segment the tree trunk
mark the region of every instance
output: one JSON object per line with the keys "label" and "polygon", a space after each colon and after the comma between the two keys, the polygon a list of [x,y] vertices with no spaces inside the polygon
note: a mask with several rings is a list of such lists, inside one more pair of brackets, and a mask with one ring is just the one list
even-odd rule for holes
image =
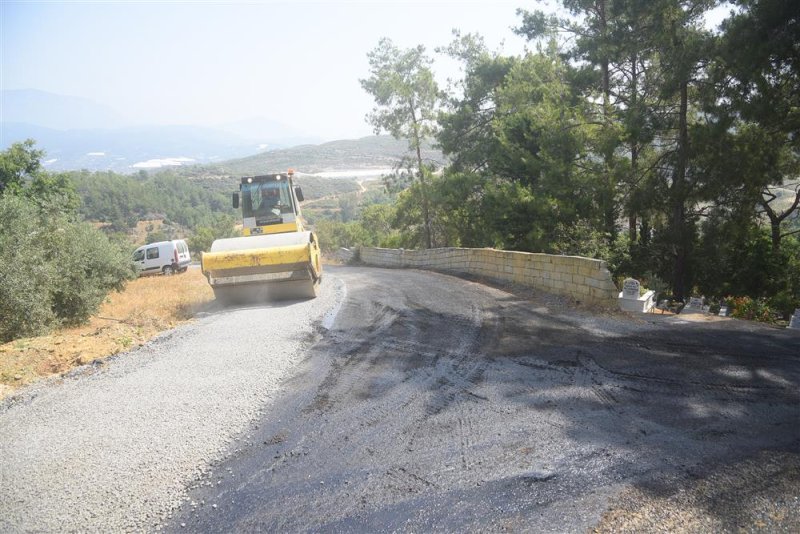
{"label": "tree trunk", "polygon": [[427,186],[425,178],[424,169],[421,153],[421,141],[419,133],[419,126],[415,110],[412,106],[411,111],[414,133],[414,138],[413,140],[415,147],[417,159],[419,177],[422,195],[422,207],[423,215],[425,248],[428,249],[432,248],[431,226]]}
{"label": "tree trunk", "polygon": [[687,280],[688,246],[687,242],[685,213],[686,191],[686,176],[688,157],[688,128],[687,124],[688,106],[688,81],[682,81],[680,85],[679,140],[675,172],[672,188],[672,222],[675,244],[675,260],[673,272],[673,293],[676,298],[683,299],[687,292],[686,284]]}
{"label": "tree trunk", "polygon": [[641,244],[645,246],[649,245],[650,235],[650,227],[648,218],[642,214],[641,219],[641,229],[639,233],[639,239]]}
{"label": "tree trunk", "polygon": [[[800,207],[800,185],[795,191],[795,199],[789,208],[779,213],[771,207],[771,202],[777,198],[767,188],[766,192],[762,191],[760,203],[764,210],[764,212],[770,220],[772,249],[774,253],[780,252],[782,238],[781,223]],[[766,200],[764,196],[769,196],[771,200]]]}
{"label": "tree trunk", "polygon": [[[613,152],[609,151],[608,146],[604,146],[604,167],[606,194],[603,200],[603,214],[605,230],[609,244],[613,244],[616,238],[616,220],[615,199],[616,185],[612,171],[613,161]],[[603,51],[600,63],[602,77],[603,117],[604,128],[609,128],[611,119],[610,106],[610,85],[609,62],[607,54],[607,29],[606,6],[605,0],[600,0],[597,5],[601,36],[600,40]],[[607,139],[603,139],[604,144],[608,142]]]}
{"label": "tree trunk", "polygon": [[[629,193],[629,236],[630,246],[634,245],[637,239],[637,202],[633,184]],[[631,142],[630,146],[631,156],[631,178],[636,179],[638,172],[638,146],[635,142]]]}
{"label": "tree trunk", "polygon": [[781,236],[781,221],[774,219],[770,217],[771,231],[771,235],[772,251],[777,254],[780,251],[782,234]]}
{"label": "tree trunk", "polygon": [[[637,210],[635,190],[637,186],[638,178],[638,159],[639,151],[638,140],[631,138],[630,143],[631,162],[630,169],[630,187],[628,199],[629,205],[629,240],[631,248],[636,243],[637,237]],[[630,106],[635,110],[637,106],[638,86],[637,56],[634,52],[631,56]]]}
{"label": "tree trunk", "polygon": [[422,191],[424,226],[424,235],[426,248],[428,249],[432,248],[431,221],[430,222],[429,204],[427,186],[427,182],[425,178],[424,169],[421,154],[421,149],[419,143],[419,139],[417,138],[416,144],[419,178]]}
{"label": "tree trunk", "polygon": [[636,242],[638,233],[637,230],[637,214],[633,210],[629,213],[628,224],[629,242],[629,246],[633,246]]}

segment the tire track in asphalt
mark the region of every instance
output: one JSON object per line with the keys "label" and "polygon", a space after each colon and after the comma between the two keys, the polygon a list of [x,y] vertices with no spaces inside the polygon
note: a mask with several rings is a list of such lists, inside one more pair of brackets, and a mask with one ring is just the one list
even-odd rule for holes
{"label": "tire track in asphalt", "polygon": [[[584,531],[596,521],[623,485],[646,485],[660,476],[736,459],[766,447],[798,447],[800,435],[794,422],[800,402],[784,385],[797,383],[799,361],[785,358],[791,343],[777,334],[765,344],[781,349],[761,365],[753,357],[739,358],[736,341],[727,346],[686,325],[618,325],[606,318],[589,317],[592,329],[583,328],[581,315],[549,313],[545,307],[487,287],[437,274],[377,269],[342,269],[349,295],[338,319],[306,359],[305,371],[287,384],[285,401],[264,418],[252,446],[217,470],[229,473],[219,490],[193,493],[194,501],[218,504],[218,509],[201,508],[180,517],[192,531],[444,531],[553,530]],[[703,386],[738,386],[751,366],[757,371],[756,389]],[[662,335],[667,343],[653,343]]]}

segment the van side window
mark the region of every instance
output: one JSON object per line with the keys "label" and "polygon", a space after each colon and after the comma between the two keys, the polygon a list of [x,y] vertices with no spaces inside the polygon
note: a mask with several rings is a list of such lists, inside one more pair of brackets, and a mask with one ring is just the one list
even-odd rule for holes
{"label": "van side window", "polygon": [[136,250],[133,256],[133,261],[140,261],[144,259],[145,252],[143,248],[142,250]]}
{"label": "van side window", "polygon": [[147,259],[155,259],[159,257],[159,249],[156,247],[152,248],[147,249],[147,251],[146,255]]}

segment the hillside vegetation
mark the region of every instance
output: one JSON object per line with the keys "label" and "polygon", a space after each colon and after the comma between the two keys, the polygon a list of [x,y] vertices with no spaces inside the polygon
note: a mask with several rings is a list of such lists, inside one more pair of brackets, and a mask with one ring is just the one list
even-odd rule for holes
{"label": "hillside vegetation", "polygon": [[[303,145],[290,148],[268,151],[244,158],[230,160],[216,164],[180,168],[180,174],[196,177],[226,175],[249,175],[283,171],[289,168],[293,168],[302,173],[315,173],[329,171],[391,168],[408,154],[408,143],[404,140],[399,140],[385,135],[383,136],[370,136],[352,140],[340,140],[317,145]],[[439,150],[434,149],[429,142],[423,145],[423,157],[428,161],[443,164],[444,158]]]}
{"label": "hillside vegetation", "polygon": [[[80,211],[85,219],[103,223],[107,231],[132,235],[141,221],[159,221],[158,225],[150,224],[152,232],[146,238],[147,242],[188,237],[190,247],[195,254],[208,249],[214,239],[236,235],[234,228],[240,222],[240,214],[232,207],[231,193],[238,190],[241,176],[195,177],[180,176],[169,170],[151,174],[143,172],[136,175],[125,175],[109,172],[70,172],[63,175],[74,183],[81,200]],[[358,182],[348,179],[330,179],[307,176],[297,181],[308,201],[353,193],[359,190]]]}
{"label": "hillside vegetation", "polygon": [[[369,68],[360,83],[376,104],[368,119],[375,128],[406,141],[412,149],[410,173],[386,185],[402,189],[393,203],[363,208],[355,220],[332,221],[324,228],[327,239],[347,244],[374,244],[407,248],[464,246],[588,256],[606,260],[618,281],[631,275],[659,293],[661,299],[683,302],[691,296],[705,296],[713,303],[735,303],[734,314],[770,321],[788,317],[800,304],[800,124],[798,120],[800,71],[795,47],[800,40],[800,12],[787,0],[737,0],[738,8],[715,33],[706,29],[705,18],[716,3],[695,1],[630,3],[607,0],[596,2],[561,2],[568,19],[537,11],[521,11],[518,33],[530,41],[529,51],[516,57],[489,50],[479,35],[455,33],[452,43],[436,51],[460,63],[464,77],[443,91],[436,84],[432,59],[423,46],[402,49],[384,37],[367,56]],[[448,160],[442,170],[414,152],[434,138]]]}

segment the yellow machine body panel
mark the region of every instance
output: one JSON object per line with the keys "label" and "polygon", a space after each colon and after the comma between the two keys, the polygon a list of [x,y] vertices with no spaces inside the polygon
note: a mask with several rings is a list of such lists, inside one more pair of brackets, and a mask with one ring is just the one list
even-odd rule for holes
{"label": "yellow machine body panel", "polygon": [[285,264],[310,263],[311,255],[310,244],[303,245],[278,246],[271,248],[247,249],[243,250],[219,252],[215,253],[211,252],[203,254],[202,259],[203,272],[210,272],[222,270],[262,266],[272,266]]}

